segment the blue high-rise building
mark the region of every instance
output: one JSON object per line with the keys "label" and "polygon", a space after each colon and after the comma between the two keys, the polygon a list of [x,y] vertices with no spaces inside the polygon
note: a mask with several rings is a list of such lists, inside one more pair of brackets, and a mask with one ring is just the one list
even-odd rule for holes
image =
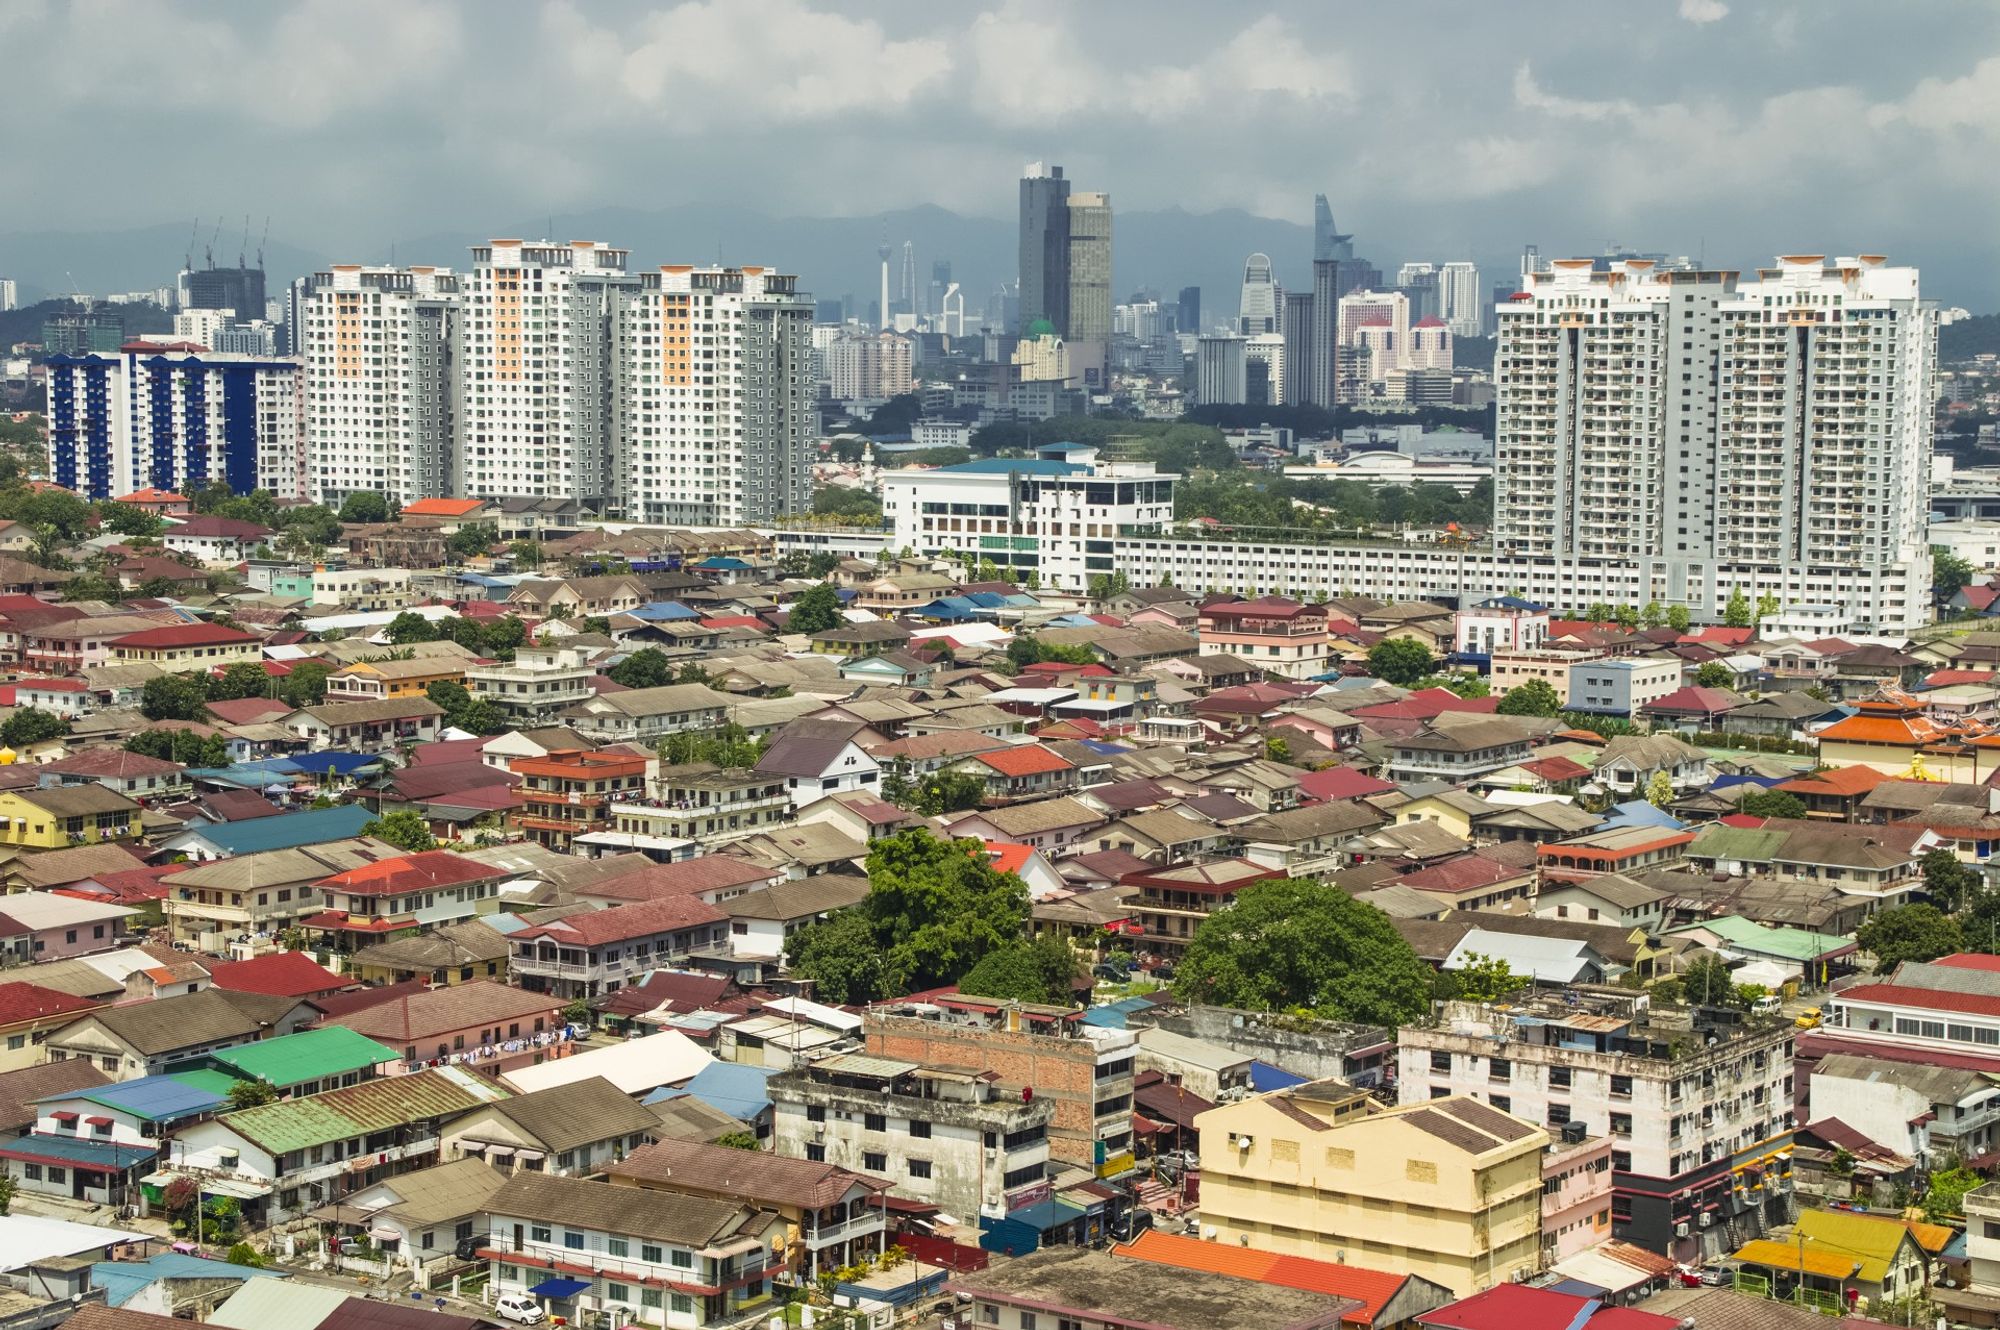
{"label": "blue high-rise building", "polygon": [[301,366],[294,360],[211,353],[195,344],[133,342],[116,352],[53,356],[48,362],[49,473],[52,480],[91,499],[114,498],[148,486],[168,490],[222,481],[238,494],[262,487],[284,498],[304,498],[304,455],[301,422]]}

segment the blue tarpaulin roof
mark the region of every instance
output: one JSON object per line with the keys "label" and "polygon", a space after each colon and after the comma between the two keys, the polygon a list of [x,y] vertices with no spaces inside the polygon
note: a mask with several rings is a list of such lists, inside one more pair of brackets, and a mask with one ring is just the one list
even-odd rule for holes
{"label": "blue tarpaulin roof", "polygon": [[382,760],[379,756],[335,751],[297,754],[286,760],[297,770],[317,774],[331,774],[348,775],[367,767],[381,765]]}
{"label": "blue tarpaulin roof", "polygon": [[207,780],[254,789],[261,789],[273,786],[289,784],[296,772],[286,773],[261,769],[249,766],[233,766],[226,768],[192,768],[186,773],[191,780]]}
{"label": "blue tarpaulin roof", "polygon": [[694,1098],[741,1121],[753,1121],[772,1107],[765,1082],[777,1069],[718,1062],[705,1068],[679,1088],[657,1092],[643,1101],[649,1104],[684,1095]]}
{"label": "blue tarpaulin roof", "polygon": [[226,1102],[223,1097],[181,1080],[173,1074],[158,1074],[104,1086],[64,1092],[44,1097],[36,1103],[65,1099],[79,1099],[117,1109],[141,1119],[155,1121],[184,1117],[211,1110]]}
{"label": "blue tarpaulin roof", "polygon": [[1254,1091],[1261,1093],[1288,1088],[1306,1082],[1307,1078],[1290,1072],[1263,1061],[1253,1061],[1250,1065],[1251,1086]]}
{"label": "blue tarpaulin roof", "polygon": [[648,622],[673,622],[697,620],[702,617],[698,612],[677,601],[664,601],[646,604],[629,611],[632,616]]}
{"label": "blue tarpaulin roof", "polygon": [[567,1299],[592,1287],[589,1281],[563,1278],[550,1278],[532,1286],[527,1292],[532,1296],[539,1296],[557,1299]]}
{"label": "blue tarpaulin roof", "polygon": [[1600,826],[1601,830],[1629,827],[1656,827],[1677,830],[1684,829],[1684,824],[1646,800],[1640,799],[1616,804]]}
{"label": "blue tarpaulin roof", "polygon": [[1009,1212],[1007,1220],[1022,1223],[1042,1232],[1070,1223],[1081,1217],[1086,1211],[1059,1199],[1052,1199]]}
{"label": "blue tarpaulin roof", "polygon": [[1736,785],[1749,784],[1768,789],[1795,777],[1768,777],[1745,774],[1732,774],[1717,777],[1709,787],[1712,791],[1726,789]]}
{"label": "blue tarpaulin roof", "polygon": [[150,1160],[158,1153],[154,1147],[62,1135],[31,1134],[11,1139],[0,1145],[0,1156],[100,1172],[123,1170]]}
{"label": "blue tarpaulin roof", "polygon": [[1097,740],[1086,739],[1078,741],[1091,751],[1100,755],[1110,756],[1133,751],[1129,747]]}
{"label": "blue tarpaulin roof", "polygon": [[255,1278],[289,1278],[288,1272],[254,1268],[170,1251],[157,1254],[142,1262],[100,1262],[92,1265],[90,1279],[92,1287],[104,1289],[108,1306],[120,1307],[161,1279],[203,1279],[243,1281]]}
{"label": "blue tarpaulin roof", "polygon": [[232,855],[317,844],[359,836],[362,827],[375,817],[367,809],[356,806],[341,806],[200,827],[191,829],[223,853]]}

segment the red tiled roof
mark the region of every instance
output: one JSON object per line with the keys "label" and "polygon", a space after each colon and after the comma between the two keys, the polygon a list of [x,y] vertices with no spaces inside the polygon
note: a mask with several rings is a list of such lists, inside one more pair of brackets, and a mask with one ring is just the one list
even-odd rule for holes
{"label": "red tiled roof", "polygon": [[1957,953],[1932,960],[1931,964],[1956,968],[1986,971],[2000,971],[2000,956],[1977,953]]}
{"label": "red tiled roof", "polygon": [[1409,1276],[1355,1266],[1214,1243],[1153,1229],[1140,1233],[1133,1241],[1113,1249],[1116,1255],[1192,1271],[1217,1274],[1358,1301],[1362,1306],[1341,1316],[1344,1323],[1370,1326],[1407,1282]]}
{"label": "red tiled roof", "polygon": [[400,511],[405,515],[453,517],[462,517],[483,506],[484,501],[476,499],[423,498],[406,506]]}
{"label": "red tiled roof", "polygon": [[1505,1283],[1416,1317],[1419,1325],[1447,1330],[1674,1330],[1678,1323],[1674,1317],[1624,1308],[1604,1307],[1596,1299],[1523,1284]]}
{"label": "red tiled roof", "polygon": [[1931,687],[1943,687],[1962,684],[1991,684],[2000,681],[1993,671],[1945,668],[1934,671],[1924,677],[1924,685]]}
{"label": "red tiled roof", "polygon": [[1447,860],[1393,879],[1395,883],[1419,890],[1442,894],[1455,894],[1491,886],[1509,879],[1525,876],[1524,870],[1474,855],[1465,856]]}
{"label": "red tiled roof", "polygon": [[1734,813],[1723,816],[1718,820],[1721,824],[1741,829],[1760,829],[1766,824],[1766,819],[1752,815],[1740,813]]}
{"label": "red tiled roof", "polygon": [[1857,765],[1831,769],[1811,775],[1780,782],[1774,789],[1795,794],[1846,796],[1865,794],[1879,784],[1893,777],[1872,767]]}
{"label": "red tiled roof", "polygon": [[1023,844],[988,840],[983,843],[994,868],[1001,873],[1018,873],[1029,861],[1035,853],[1033,847]]}
{"label": "red tiled roof", "polygon": [[972,759],[990,767],[1003,776],[1018,777],[1054,773],[1073,769],[1071,764],[1053,751],[1039,745],[1023,745],[979,754]]}
{"label": "red tiled roof", "polygon": [[1521,763],[1522,769],[1544,780],[1555,782],[1567,781],[1587,776],[1591,769],[1559,754]]}
{"label": "red tiled roof", "polygon": [[100,747],[77,751],[55,762],[45,764],[41,769],[59,774],[127,779],[155,776],[170,776],[184,769],[181,764],[115,748]]}
{"label": "red tiled roof", "polygon": [[673,896],[574,915],[517,931],[511,937],[523,941],[547,937],[560,943],[591,946],[620,942],[722,921],[729,916],[691,896]]}
{"label": "red tiled roof", "polygon": [[1326,769],[1301,773],[1298,779],[1299,790],[1309,799],[1322,802],[1356,799],[1396,791],[1395,785],[1349,767],[1335,766]]}
{"label": "red tiled roof", "polygon": [[219,700],[207,704],[207,709],[218,720],[230,725],[249,725],[289,714],[294,708],[281,701],[265,698],[240,698]]}
{"label": "red tiled roof", "polygon": [[777,875],[773,869],[728,855],[710,854],[664,864],[648,863],[632,872],[575,888],[572,894],[588,898],[603,898],[635,902],[697,895],[704,892],[767,882]]}
{"label": "red tiled roof", "polygon": [[350,981],[328,970],[301,952],[272,952],[246,961],[211,963],[208,967],[215,987],[227,990],[287,997],[312,997],[341,990],[350,986]]}
{"label": "red tiled roof", "polygon": [[323,880],[320,885],[323,889],[370,895],[393,895],[503,876],[504,872],[448,851],[434,850],[384,859],[351,869]]}
{"label": "red tiled roof", "polygon": [[256,643],[261,640],[256,635],[222,625],[206,624],[185,624],[146,630],[111,639],[112,646],[140,648],[165,648]]}
{"label": "red tiled roof", "polygon": [[1493,696],[1469,699],[1460,697],[1444,688],[1430,688],[1411,693],[1398,701],[1355,708],[1347,714],[1362,718],[1387,719],[1428,720],[1447,712],[1489,714],[1496,713],[1499,699]]}
{"label": "red tiled roof", "polygon": [[88,685],[80,679],[54,678],[36,678],[17,681],[13,686],[17,691],[22,690],[45,692],[76,693],[88,691]]}
{"label": "red tiled roof", "polygon": [[1687,686],[1642,705],[1642,711],[1663,713],[1676,712],[1703,714],[1712,714],[1730,710],[1743,704],[1744,698],[1730,690],[1692,686]]}
{"label": "red tiled roof", "polygon": [[1683,642],[1699,642],[1729,646],[1741,646],[1754,639],[1756,629],[1749,627],[1734,627],[1719,625],[1708,625],[1681,638]]}
{"label": "red tiled roof", "polygon": [[246,540],[259,539],[270,534],[270,529],[253,522],[208,515],[190,517],[162,534],[164,539],[171,540],[177,536],[210,538],[219,537]]}
{"label": "red tiled roof", "polygon": [[2000,997],[1921,988],[1893,983],[1861,985],[1840,991],[1838,998],[1844,1001],[1867,1002],[2000,1017]]}
{"label": "red tiled roof", "polygon": [[0,983],[0,1027],[45,1017],[68,1015],[94,1009],[105,1004],[27,982]]}
{"label": "red tiled roof", "polygon": [[156,487],[146,487],[120,497],[113,501],[124,504],[171,503],[189,503],[187,497],[175,492],[160,489]]}

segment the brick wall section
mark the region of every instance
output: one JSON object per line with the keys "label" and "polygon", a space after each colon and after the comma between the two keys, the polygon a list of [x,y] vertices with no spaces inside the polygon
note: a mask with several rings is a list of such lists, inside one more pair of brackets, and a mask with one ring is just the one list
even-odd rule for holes
{"label": "brick wall section", "polygon": [[1096,1130],[1094,1107],[1098,1099],[1132,1093],[1131,1073],[1099,1083],[1095,1078],[1096,1048],[1090,1041],[988,1029],[945,1026],[931,1020],[866,1015],[863,1032],[868,1054],[907,1061],[942,1070],[994,1073],[1004,1087],[1030,1086],[1037,1098],[1052,1101],[1055,1112],[1049,1131],[1051,1157],[1087,1168],[1095,1167]]}

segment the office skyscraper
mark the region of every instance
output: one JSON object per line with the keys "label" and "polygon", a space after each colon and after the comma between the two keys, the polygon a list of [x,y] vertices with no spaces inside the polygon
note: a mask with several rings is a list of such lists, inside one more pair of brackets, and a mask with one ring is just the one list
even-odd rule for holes
{"label": "office skyscraper", "polygon": [[1304,405],[1311,401],[1311,380],[1314,351],[1313,343],[1315,296],[1313,292],[1289,292],[1285,294],[1282,322],[1285,364],[1290,370],[1283,387],[1283,403],[1287,405]]}
{"label": "office skyscraper", "polygon": [[1071,363],[1086,386],[1100,386],[1107,382],[1107,357],[1112,318],[1112,208],[1108,194],[1100,192],[1072,193],[1068,199],[1067,323],[1059,326],[1069,346]]}
{"label": "office skyscraper", "polygon": [[1323,194],[1316,194],[1314,202],[1315,217],[1314,230],[1314,260],[1351,261],[1354,257],[1352,235],[1337,233],[1327,196]]}
{"label": "office skyscraper", "polygon": [[1199,333],[1202,329],[1202,292],[1198,286],[1183,287],[1179,294],[1177,306],[1177,332]]}
{"label": "office skyscraper", "polygon": [[1019,255],[1019,332],[1026,335],[1038,321],[1047,321],[1060,335],[1069,326],[1069,185],[1060,166],[1050,167],[1038,162],[1027,165],[1020,182]]}
{"label": "office skyscraper", "polygon": [[1253,253],[1246,260],[1239,304],[1237,331],[1246,336],[1279,331],[1279,303],[1278,289],[1274,280],[1271,260],[1264,253]]}
{"label": "office skyscraper", "polygon": [[1895,578],[1913,594],[1929,583],[1925,528],[1934,390],[1936,311],[1920,300],[1916,270],[1886,266],[1880,257],[1787,256],[1747,281],[1728,271],[1661,271],[1650,261],[1621,262],[1595,273],[1590,259],[1562,260],[1527,273],[1529,299],[1510,300],[1498,313],[1495,546],[1502,553],[1648,561],[1659,598],[1677,600],[1715,561],[1792,581],[1833,568],[1855,569],[1857,578]]}
{"label": "office skyscraper", "polygon": [[1237,334],[1202,335],[1197,342],[1195,386],[1195,400],[1198,405],[1244,404],[1247,400],[1247,339]]}
{"label": "office skyscraper", "polygon": [[898,283],[898,291],[893,312],[920,316],[924,311],[919,303],[921,299],[917,279],[917,266],[913,241],[907,240],[902,244]]}
{"label": "office skyscraper", "polygon": [[460,311],[459,278],[448,269],[336,265],[305,280],[298,304],[300,345],[307,381],[308,492],[314,500],[337,507],[348,494],[365,491],[379,492],[403,504],[452,494],[456,349]]}
{"label": "office skyscraper", "polygon": [[1438,312],[1454,336],[1481,336],[1483,322],[1481,278],[1477,267],[1469,261],[1446,262],[1438,272],[1438,285],[1440,308]]}

